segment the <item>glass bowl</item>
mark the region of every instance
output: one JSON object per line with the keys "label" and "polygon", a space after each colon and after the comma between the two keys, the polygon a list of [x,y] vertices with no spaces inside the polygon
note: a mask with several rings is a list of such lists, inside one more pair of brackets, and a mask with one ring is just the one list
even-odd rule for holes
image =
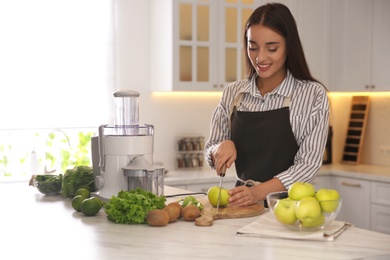
{"label": "glass bowl", "polygon": [[337,216],[341,208],[342,202],[342,197],[336,200],[318,201],[315,197],[311,197],[311,199],[296,201],[289,199],[287,190],[280,192],[274,192],[267,195],[266,199],[270,210],[275,217],[277,221],[290,230],[299,231],[314,231],[322,229],[329,225]]}
{"label": "glass bowl", "polygon": [[48,195],[56,195],[60,194],[62,186],[62,180],[44,180],[38,181],[40,180],[34,180],[34,185],[38,190],[40,192],[43,194]]}

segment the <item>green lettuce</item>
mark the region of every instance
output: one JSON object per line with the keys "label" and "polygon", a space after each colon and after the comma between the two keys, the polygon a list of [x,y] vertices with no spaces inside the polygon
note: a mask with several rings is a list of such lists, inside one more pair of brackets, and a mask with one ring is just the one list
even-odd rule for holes
{"label": "green lettuce", "polygon": [[147,214],[148,214],[150,210],[157,209],[161,209],[165,207],[165,203],[166,199],[165,196],[158,196],[151,192],[145,190],[139,188],[129,191],[120,191],[117,196],[112,196],[108,201],[104,203],[104,209],[108,219],[117,223],[124,224],[142,224],[146,223]]}
{"label": "green lettuce", "polygon": [[62,183],[62,196],[65,198],[73,198],[75,193],[79,188],[83,187],[87,188],[91,191],[94,191],[94,177],[92,167],[88,166],[75,166],[74,168],[66,170],[63,176]]}

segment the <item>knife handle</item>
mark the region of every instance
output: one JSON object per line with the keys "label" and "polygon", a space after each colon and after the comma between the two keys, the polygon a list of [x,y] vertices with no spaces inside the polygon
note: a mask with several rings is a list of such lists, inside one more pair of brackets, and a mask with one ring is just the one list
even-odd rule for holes
{"label": "knife handle", "polygon": [[221,169],[220,173],[220,177],[224,177],[226,173],[226,163],[224,163]]}

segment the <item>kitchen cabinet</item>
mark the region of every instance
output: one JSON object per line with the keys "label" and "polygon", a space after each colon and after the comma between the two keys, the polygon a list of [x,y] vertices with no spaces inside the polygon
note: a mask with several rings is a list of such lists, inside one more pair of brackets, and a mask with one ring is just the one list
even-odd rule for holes
{"label": "kitchen cabinet", "polygon": [[[221,1],[179,0],[153,0],[151,6],[152,10],[151,21],[151,55],[150,59],[151,87],[153,91],[222,91],[227,84],[245,78],[245,70],[244,59],[246,54],[242,47],[242,39],[245,23],[255,8],[270,1],[259,0]],[[326,86],[330,86],[330,35],[330,6],[329,1],[323,0],[318,1],[283,0],[279,1],[288,6],[295,17],[308,63],[313,75]]]}
{"label": "kitchen cabinet", "polygon": [[329,89],[331,89],[330,80],[330,34],[330,23],[329,18],[331,11],[331,6],[329,0],[311,1],[303,1],[299,0],[298,2],[296,18],[301,40],[309,68],[312,75]]}
{"label": "kitchen cabinet", "polygon": [[343,205],[337,219],[340,220],[349,222],[358,227],[369,229],[373,231],[390,234],[390,183],[386,183],[375,181],[362,180],[354,178],[333,176],[334,175],[319,175],[314,179],[313,184],[317,190],[320,188],[328,188],[338,190],[343,199]]}
{"label": "kitchen cabinet", "polygon": [[381,91],[390,91],[390,80],[388,74],[389,63],[390,57],[390,18],[389,14],[390,10],[390,1],[386,0],[373,0],[373,12],[372,19],[373,23],[372,28],[372,71],[371,69],[372,77],[372,86],[374,86],[374,90]]}
{"label": "kitchen cabinet", "polygon": [[[279,2],[285,5],[289,8],[295,19],[308,66],[312,75],[329,89],[331,89],[330,80],[330,37],[331,33],[330,28],[331,23],[329,18],[331,14],[331,3],[327,0],[306,1],[304,0],[280,0]],[[274,2],[272,1],[264,1],[267,2]]]}
{"label": "kitchen cabinet", "polygon": [[390,40],[390,18],[388,14],[390,10],[390,1],[384,0],[332,0],[332,6],[331,27],[332,28],[331,47],[331,85],[333,91],[390,91],[390,80],[386,72],[390,58],[390,46],[388,43]]}
{"label": "kitchen cabinet", "polygon": [[326,188],[329,189],[331,188],[330,177],[329,175],[317,175],[313,181],[312,183],[315,188],[316,191],[322,188]]}
{"label": "kitchen cabinet", "polygon": [[390,184],[377,182],[371,182],[371,217],[370,221],[371,223],[371,230],[379,232],[384,233],[390,234]]}
{"label": "kitchen cabinet", "polygon": [[332,176],[331,184],[334,189],[338,190],[343,199],[342,206],[340,211],[336,219],[341,221],[345,221],[350,222],[357,227],[363,228],[370,229],[370,202],[371,204],[370,195],[370,181],[344,177]]}
{"label": "kitchen cabinet", "polygon": [[151,4],[152,11],[151,20],[151,52],[150,60],[151,88],[155,91],[221,91],[226,84],[241,79],[245,77],[245,69],[243,63],[245,54],[242,48],[242,38],[244,26],[246,21],[254,9],[260,5],[258,0],[224,1],[178,0],[153,0]]}

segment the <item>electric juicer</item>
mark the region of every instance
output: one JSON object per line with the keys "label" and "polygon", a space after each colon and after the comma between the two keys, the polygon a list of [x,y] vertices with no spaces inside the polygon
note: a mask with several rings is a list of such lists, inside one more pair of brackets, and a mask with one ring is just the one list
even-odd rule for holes
{"label": "electric juicer", "polygon": [[97,191],[94,195],[104,200],[108,200],[113,196],[117,196],[118,192],[122,190],[128,191],[140,188],[154,193],[159,196],[163,195],[164,181],[164,170],[163,166],[153,165],[154,126],[150,125],[139,125],[139,93],[132,90],[122,90],[114,93],[114,104],[115,110],[114,125],[103,125],[99,126],[98,136],[92,137],[92,161],[95,178],[95,187]]}

